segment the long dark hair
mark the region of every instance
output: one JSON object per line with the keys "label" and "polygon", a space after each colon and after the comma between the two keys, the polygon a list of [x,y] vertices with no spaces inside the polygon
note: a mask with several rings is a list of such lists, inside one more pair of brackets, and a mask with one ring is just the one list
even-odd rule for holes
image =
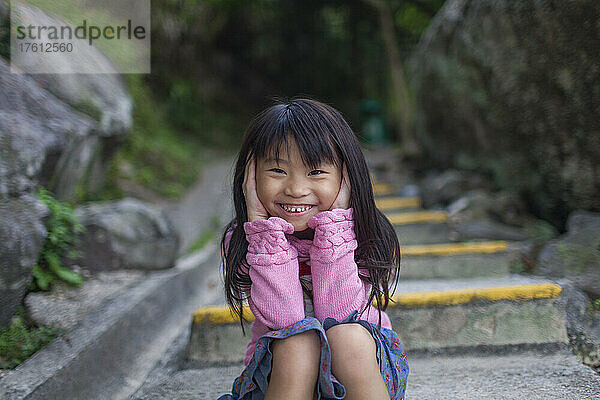
{"label": "long dark hair", "polygon": [[[294,140],[304,163],[311,168],[317,168],[321,162],[335,163],[338,167],[346,166],[351,190],[350,206],[353,210],[355,233],[358,245],[354,255],[359,270],[368,270],[368,274],[359,274],[360,278],[372,285],[367,308],[375,298],[376,307],[379,311],[379,325],[381,325],[381,311],[387,308],[390,298],[390,284],[393,284],[392,294],[397,284],[401,258],[398,238],[391,223],[376,207],[368,168],[355,134],[339,112],[329,105],[307,98],[295,98],[285,101],[280,101],[260,113],[252,120],[245,133],[242,146],[237,158],[233,183],[233,198],[235,209],[235,217],[225,228],[221,243],[226,299],[243,326],[244,317],[243,306],[251,285],[246,258],[248,244],[242,225],[249,219],[242,187],[246,165],[252,156],[256,160],[268,156],[273,150],[278,158],[281,145],[288,146],[289,135]],[[225,244],[228,230],[232,231],[228,249]]]}

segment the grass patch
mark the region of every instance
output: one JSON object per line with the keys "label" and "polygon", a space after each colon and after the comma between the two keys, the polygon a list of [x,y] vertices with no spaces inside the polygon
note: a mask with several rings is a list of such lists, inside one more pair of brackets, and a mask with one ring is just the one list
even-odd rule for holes
{"label": "grass patch", "polygon": [[[27,327],[22,316],[19,315],[14,318],[10,326],[4,328],[0,328],[0,369],[13,369],[22,363],[53,340],[59,333],[58,329],[50,327]],[[21,308],[20,314],[23,313]]]}

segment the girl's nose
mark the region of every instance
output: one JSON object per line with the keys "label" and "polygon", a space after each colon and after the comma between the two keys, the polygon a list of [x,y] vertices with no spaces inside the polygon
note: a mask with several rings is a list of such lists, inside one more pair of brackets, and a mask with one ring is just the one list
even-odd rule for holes
{"label": "girl's nose", "polygon": [[284,190],[284,194],[289,196],[298,198],[305,196],[309,194],[309,189],[307,184],[300,179],[295,179],[293,178],[288,181],[286,185]]}

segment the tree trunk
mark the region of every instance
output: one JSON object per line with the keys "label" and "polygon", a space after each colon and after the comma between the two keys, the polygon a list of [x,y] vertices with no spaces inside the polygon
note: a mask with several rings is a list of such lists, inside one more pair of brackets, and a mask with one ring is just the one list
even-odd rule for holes
{"label": "tree trunk", "polygon": [[392,89],[390,95],[390,109],[392,128],[402,145],[402,152],[403,156],[413,156],[420,153],[420,147],[415,137],[415,106],[410,94],[406,80],[402,63],[399,55],[393,21],[390,9],[383,0],[362,0],[376,9],[379,15],[380,20],[381,32],[386,52],[391,79]]}

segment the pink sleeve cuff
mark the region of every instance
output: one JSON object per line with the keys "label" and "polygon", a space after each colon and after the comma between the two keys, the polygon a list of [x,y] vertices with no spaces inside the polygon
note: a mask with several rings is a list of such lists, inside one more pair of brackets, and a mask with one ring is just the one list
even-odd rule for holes
{"label": "pink sleeve cuff", "polygon": [[277,217],[271,217],[268,219],[263,219],[244,223],[244,229],[246,233],[246,237],[249,243],[248,250],[246,257],[249,264],[253,266],[279,265],[284,264],[297,257],[297,251],[294,247],[290,245],[284,233],[294,233],[294,226],[281,218]]}
{"label": "pink sleeve cuff", "polygon": [[293,225],[282,218],[278,217],[271,217],[267,219],[260,219],[255,221],[249,222],[244,222],[244,231],[248,234],[258,233],[266,231],[282,231],[289,234],[293,233],[294,229]]}
{"label": "pink sleeve cuff", "polygon": [[313,229],[316,229],[317,226],[334,222],[353,221],[353,211],[352,207],[347,209],[337,209],[325,211],[322,211],[310,218],[308,222],[308,226]]}
{"label": "pink sleeve cuff", "polygon": [[353,208],[347,209],[335,209],[331,211],[323,211],[312,217],[308,222],[309,227],[315,230],[313,246],[310,252],[311,256],[311,260],[315,260],[324,263],[330,263],[342,257],[357,248],[357,244],[354,231]]}

